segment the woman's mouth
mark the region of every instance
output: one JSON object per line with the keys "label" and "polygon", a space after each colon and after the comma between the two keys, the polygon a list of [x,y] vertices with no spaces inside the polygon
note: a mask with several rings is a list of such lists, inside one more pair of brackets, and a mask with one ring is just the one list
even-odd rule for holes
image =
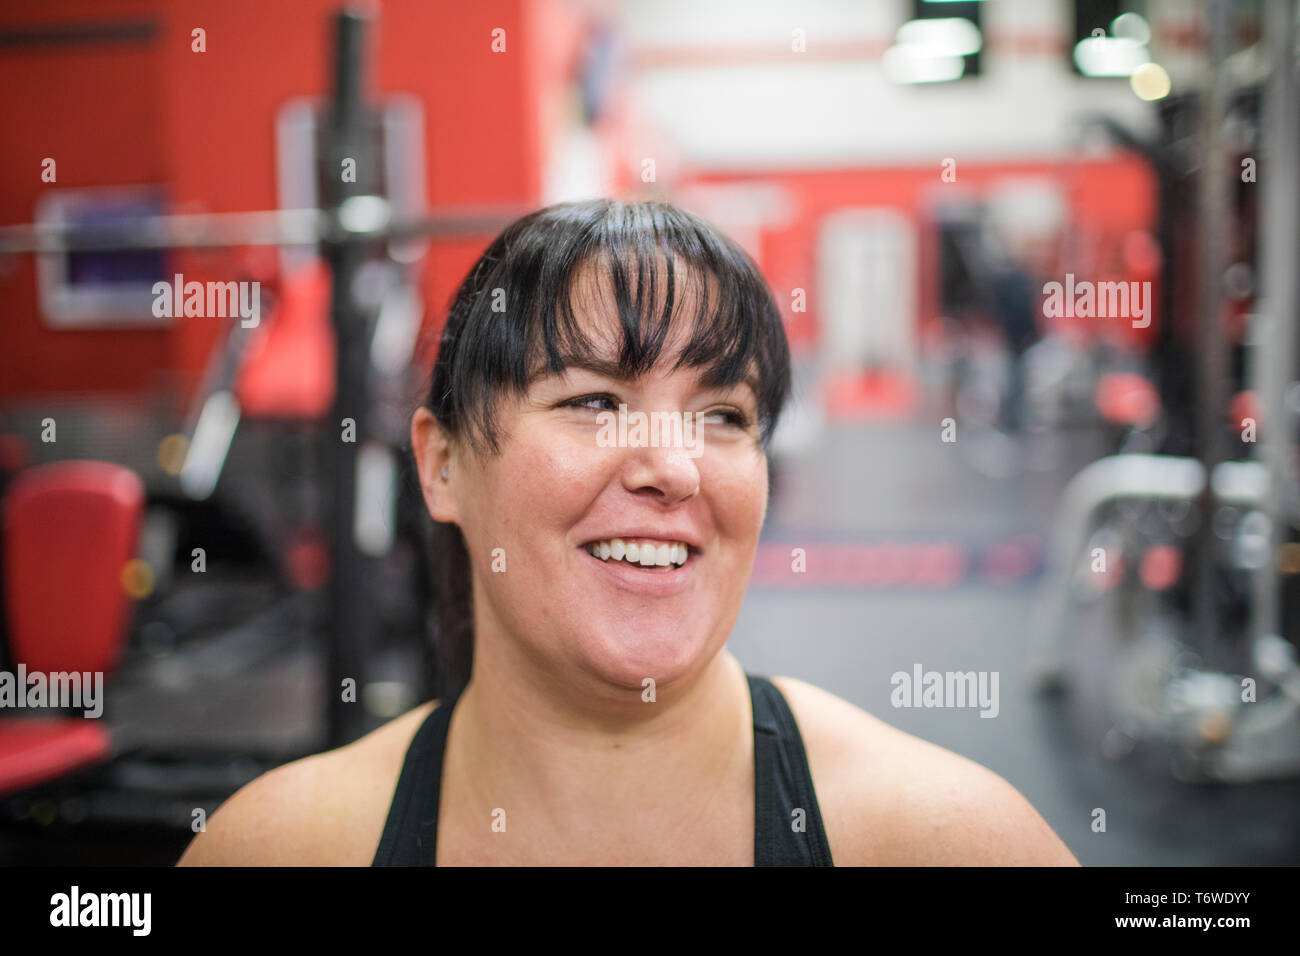
{"label": "woman's mouth", "polygon": [[593,557],[610,564],[626,565],[652,573],[673,573],[687,563],[692,556],[692,548],[684,542],[644,538],[613,538],[605,540],[590,542],[582,547]]}

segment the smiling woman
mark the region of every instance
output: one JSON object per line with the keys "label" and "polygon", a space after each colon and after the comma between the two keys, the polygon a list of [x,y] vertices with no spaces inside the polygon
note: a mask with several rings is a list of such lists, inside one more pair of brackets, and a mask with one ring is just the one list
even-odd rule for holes
{"label": "smiling woman", "polygon": [[[412,444],[429,452],[451,467],[453,495],[431,496],[430,511],[440,523],[442,566],[451,576],[476,565],[473,591],[445,578],[442,593],[462,598],[443,603],[439,639],[449,673],[448,696],[468,679],[469,652],[493,654],[494,633],[471,633],[469,606],[536,621],[539,610],[519,599],[530,594],[587,611],[577,634],[561,619],[553,636],[521,623],[507,628],[528,644],[549,636],[556,646],[538,649],[639,689],[645,677],[663,685],[679,678],[664,653],[689,668],[705,642],[724,643],[740,603],[766,505],[766,461],[763,451],[789,391],[789,355],[780,315],[758,270],[740,248],[699,220],[666,204],[572,203],[540,211],[512,226],[489,248],[456,297],[433,374],[429,410],[416,415]],[[687,447],[608,447],[604,418],[622,405],[637,413],[696,413],[704,424],[698,437],[709,453],[697,456]],[[686,547],[689,559],[670,582],[627,571],[661,546]],[[625,553],[605,569],[589,567],[584,545],[618,540]],[[634,600],[627,588],[661,595],[692,583],[697,598],[672,602]],[[492,573],[487,561],[496,545],[517,559],[514,572]],[[455,478],[470,469],[478,493],[467,499]],[[498,288],[507,308],[499,312],[486,291]],[[594,581],[623,583],[613,592],[590,587]],[[512,433],[509,448],[500,445],[503,424]]]}
{"label": "smiling woman", "polygon": [[[551,206],[511,224],[487,249],[455,295],[432,377],[428,403],[413,414],[410,436],[427,507],[437,529],[439,697],[348,746],[286,765],[246,786],[216,813],[181,863],[438,865],[491,864],[819,865],[848,864],[1074,864],[1073,857],[1019,793],[986,768],[894,729],[835,696],[797,680],[749,675],[725,648],[744,596],[769,498],[766,448],[790,388],[789,353],[779,312],[757,267],[737,245],[703,220],[664,203],[596,201]],[[691,415],[699,443],[609,440],[609,414]]]}

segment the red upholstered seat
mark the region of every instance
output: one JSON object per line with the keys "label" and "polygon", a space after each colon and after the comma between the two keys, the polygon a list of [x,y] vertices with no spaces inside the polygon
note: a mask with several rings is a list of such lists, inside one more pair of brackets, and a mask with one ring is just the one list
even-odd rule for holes
{"label": "red upholstered seat", "polygon": [[[30,672],[110,672],[116,668],[124,647],[131,601],[123,586],[123,568],[135,554],[145,499],[142,481],[128,468],[104,462],[72,461],[36,466],[17,475],[3,501],[4,597],[12,661]],[[30,716],[30,712],[0,710],[0,795],[38,784],[106,757],[111,735],[97,719]]]}
{"label": "red upholstered seat", "polygon": [[98,720],[51,718],[8,718],[0,721],[0,796],[48,781],[80,768],[105,759],[110,752],[111,734]]}

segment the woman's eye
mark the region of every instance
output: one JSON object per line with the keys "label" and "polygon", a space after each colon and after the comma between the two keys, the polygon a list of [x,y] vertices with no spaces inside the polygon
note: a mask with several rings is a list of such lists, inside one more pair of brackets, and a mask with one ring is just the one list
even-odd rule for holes
{"label": "woman's eye", "polygon": [[617,410],[618,402],[613,396],[604,393],[581,396],[562,402],[560,407],[584,407],[596,410]]}
{"label": "woman's eye", "polygon": [[[700,420],[706,424],[719,424],[744,429],[750,425],[750,417],[740,409],[732,408],[720,408],[697,414]],[[598,411],[618,411],[620,407],[619,399],[607,393],[597,393],[573,398],[559,403],[558,407],[588,408]]]}
{"label": "woman's eye", "polygon": [[742,429],[748,426],[749,418],[744,412],[733,408],[714,409],[703,414],[707,420],[712,420]]}

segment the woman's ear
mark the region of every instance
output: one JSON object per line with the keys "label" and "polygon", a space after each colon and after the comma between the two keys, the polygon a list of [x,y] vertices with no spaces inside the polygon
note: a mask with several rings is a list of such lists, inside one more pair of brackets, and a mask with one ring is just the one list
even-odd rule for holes
{"label": "woman's ear", "polygon": [[426,507],[434,521],[456,522],[458,518],[453,461],[453,446],[446,433],[429,409],[422,406],[413,413],[411,424],[411,443]]}

